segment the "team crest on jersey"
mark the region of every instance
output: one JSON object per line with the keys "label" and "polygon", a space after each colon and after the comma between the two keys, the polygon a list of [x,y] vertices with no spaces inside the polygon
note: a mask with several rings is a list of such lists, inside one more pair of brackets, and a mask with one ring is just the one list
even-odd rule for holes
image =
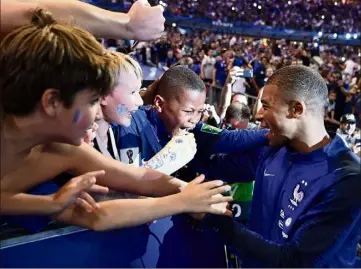
{"label": "team crest on jersey", "polygon": [[297,184],[294,189],[293,192],[293,198],[290,199],[290,203],[291,202],[293,206],[297,207],[299,203],[303,200],[305,195],[304,191],[301,190],[301,186],[302,184],[305,188],[307,186],[307,182],[303,180],[301,184]]}
{"label": "team crest on jersey", "polygon": [[207,124],[203,124],[201,130],[201,131],[206,133],[217,134],[221,132],[223,130],[218,128],[217,128],[213,126]]}

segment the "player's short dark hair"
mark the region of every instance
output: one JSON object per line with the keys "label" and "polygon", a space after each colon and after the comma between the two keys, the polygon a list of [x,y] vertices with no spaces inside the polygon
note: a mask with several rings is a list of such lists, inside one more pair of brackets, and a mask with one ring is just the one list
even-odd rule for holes
{"label": "player's short dark hair", "polygon": [[188,90],[201,92],[205,92],[206,88],[204,83],[197,74],[188,68],[183,66],[176,66],[167,70],[160,79],[156,94],[158,94],[167,100],[172,99],[180,95],[184,90]]}
{"label": "player's short dark hair", "polygon": [[305,102],[307,106],[312,109],[323,110],[327,102],[328,96],[328,89],[325,81],[322,77],[317,71],[312,69],[312,68],[300,65],[290,65],[282,68],[274,72],[272,76],[268,80],[266,85],[273,85],[277,86],[278,90],[282,91],[286,99],[291,100],[299,99]]}

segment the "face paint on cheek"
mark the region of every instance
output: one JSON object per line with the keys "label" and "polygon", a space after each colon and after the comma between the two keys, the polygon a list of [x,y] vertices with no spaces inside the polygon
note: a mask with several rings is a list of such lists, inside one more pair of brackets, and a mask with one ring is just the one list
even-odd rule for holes
{"label": "face paint on cheek", "polygon": [[75,114],[74,114],[72,122],[75,123],[76,123],[80,120],[81,116],[81,113],[79,109],[78,108],[75,112]]}
{"label": "face paint on cheek", "polygon": [[78,109],[77,109],[74,114],[72,122],[77,125],[77,128],[86,129],[90,128],[89,127],[92,123],[92,119],[84,114]]}
{"label": "face paint on cheek", "polygon": [[121,104],[119,104],[116,108],[116,112],[118,115],[119,116],[123,116],[129,113],[129,111],[126,106],[127,105]]}

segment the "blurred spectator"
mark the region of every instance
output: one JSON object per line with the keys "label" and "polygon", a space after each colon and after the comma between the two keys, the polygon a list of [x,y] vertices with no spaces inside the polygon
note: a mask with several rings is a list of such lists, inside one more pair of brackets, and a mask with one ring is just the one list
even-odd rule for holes
{"label": "blurred spectator", "polygon": [[354,115],[352,114],[345,114],[341,117],[340,122],[340,126],[337,132],[345,141],[348,147],[351,148],[355,144],[355,140],[354,133],[356,129],[356,119]]}
{"label": "blurred spectator", "polygon": [[240,103],[233,103],[227,108],[225,117],[223,121],[223,126],[221,127],[229,130],[242,129],[247,129],[251,118],[251,113],[250,109],[246,104]]}
{"label": "blurred spectator", "polygon": [[236,93],[232,95],[231,103],[234,104],[235,104],[235,103],[248,105],[248,101],[246,96],[242,93]]}
{"label": "blurred spectator", "polygon": [[216,60],[215,59],[213,56],[213,52],[214,53],[212,49],[208,49],[206,52],[206,54],[203,59],[201,65],[201,78],[207,83],[213,84],[213,71]]}
{"label": "blurred spectator", "polygon": [[253,70],[254,76],[254,78],[255,86],[258,93],[259,89],[263,87],[265,83],[266,76],[267,70],[266,72],[266,67],[268,64],[268,60],[265,56],[261,56],[259,60],[258,56],[252,63]]}
{"label": "blurred spectator", "polygon": [[220,57],[216,62],[214,66],[213,75],[213,82],[212,86],[222,88],[225,83],[227,77],[228,71],[228,56],[227,49],[222,49],[220,56]]}
{"label": "blurred spectator", "polygon": [[350,75],[352,75],[354,71],[355,66],[356,68],[356,62],[355,64],[354,57],[351,55],[349,55],[349,56],[346,62],[345,61],[345,66],[344,73]]}
{"label": "blurred spectator", "polygon": [[166,66],[169,68],[177,62],[177,60],[174,54],[174,52],[171,48],[169,51],[168,49],[166,61]]}
{"label": "blurred spectator", "polygon": [[332,90],[328,92],[328,99],[325,108],[325,125],[327,129],[333,131],[334,133],[337,129],[339,124],[339,122],[335,120],[334,115],[335,117],[336,98],[337,94],[336,91]]}
{"label": "blurred spectator", "polygon": [[168,52],[170,48],[170,44],[167,42],[167,38],[166,36],[162,36],[160,39],[160,41],[155,45],[157,49],[158,57],[158,62],[162,65],[164,66],[166,64],[168,56]]}

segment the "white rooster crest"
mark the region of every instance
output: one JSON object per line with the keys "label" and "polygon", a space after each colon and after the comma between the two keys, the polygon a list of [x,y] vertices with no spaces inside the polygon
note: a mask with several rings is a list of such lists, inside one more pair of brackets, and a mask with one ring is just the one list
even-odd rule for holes
{"label": "white rooster crest", "polygon": [[300,190],[301,185],[299,184],[297,184],[293,191],[293,199],[290,199],[290,201],[294,206],[298,206],[298,202],[299,203],[303,200],[304,196],[304,192]]}

